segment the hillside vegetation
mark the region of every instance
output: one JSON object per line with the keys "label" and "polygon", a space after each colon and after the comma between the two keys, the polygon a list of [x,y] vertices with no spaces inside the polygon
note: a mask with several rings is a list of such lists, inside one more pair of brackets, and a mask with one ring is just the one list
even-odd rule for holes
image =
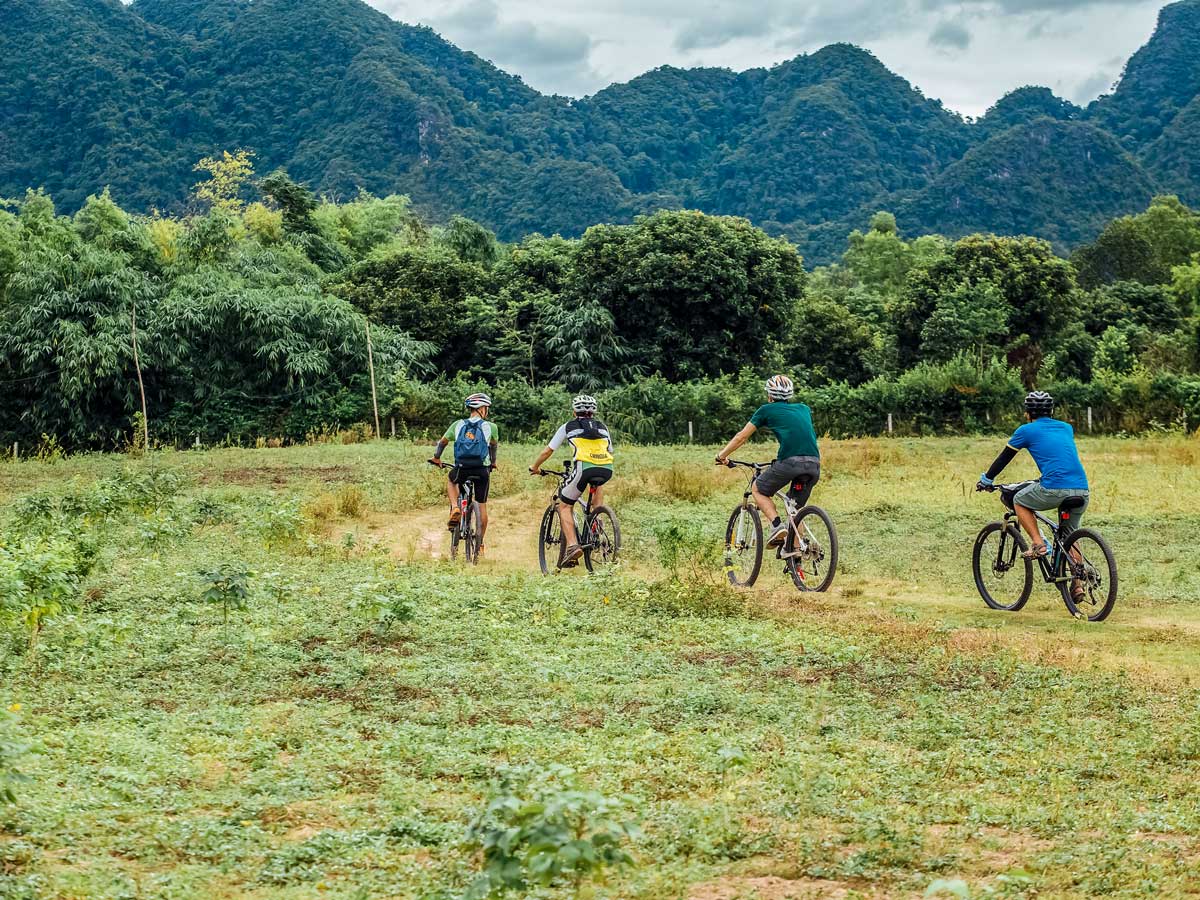
{"label": "hillside vegetation", "polygon": [[[533,435],[565,409],[571,390],[597,393],[620,440],[668,443],[689,432],[709,441],[741,427],[769,372],[791,372],[823,432],[844,436],[879,434],[889,420],[904,433],[970,432],[1011,426],[1024,391],[1036,385],[1055,392],[1061,416],[1099,431],[1191,430],[1200,420],[1200,217],[1174,197],[1158,197],[1139,215],[1114,219],[1070,260],[1058,257],[1049,242],[1026,237],[905,238],[888,212],[844,238],[841,262],[807,271],[796,247],[740,219],[684,210],[639,217],[630,225],[594,225],[578,240],[536,235],[506,246],[482,225],[458,215],[439,227],[420,218],[407,197],[361,195],[347,203],[323,202],[280,170],[258,180],[248,153],[204,159],[192,203],[203,212],[180,218],[130,215],[107,192],[92,196],[74,216],[59,216],[49,195],[32,191],[0,216],[0,443],[26,453],[120,447],[143,441],[177,445],[309,441],[352,428],[374,428],[376,398],[382,425],[408,435],[443,429],[471,390],[489,390],[512,435]],[[1022,130],[1080,131],[1085,145],[1098,134],[1090,125],[1041,120],[998,136],[1022,145]]]}
{"label": "hillside vegetation", "polygon": [[1184,0],[1165,9],[1153,39],[1133,57],[1115,92],[1082,110],[1037,87],[1011,93],[977,123],[968,123],[922,94],[864,50],[837,44],[766,70],[660,69],[580,101],[542,95],[473,54],[459,50],[429,30],[397,23],[358,0],[138,0],[128,8],[117,0],[9,0],[0,30],[0,196],[44,186],[70,211],[105,184],[128,209],[178,211],[188,202],[192,161],[225,148],[254,150],[264,171],[279,167],[333,198],[404,193],[436,221],[463,212],[512,241],[533,232],[574,237],[596,222],[624,222],[665,207],[744,216],[774,234],[787,235],[816,263],[836,259],[843,235],[881,208],[897,209],[909,234],[1028,233],[1054,241],[1061,253],[1095,237],[1108,217],[1136,212],[1163,189],[1196,200],[1191,148],[1197,144],[1196,114],[1187,110],[1200,93],[1200,0]]}

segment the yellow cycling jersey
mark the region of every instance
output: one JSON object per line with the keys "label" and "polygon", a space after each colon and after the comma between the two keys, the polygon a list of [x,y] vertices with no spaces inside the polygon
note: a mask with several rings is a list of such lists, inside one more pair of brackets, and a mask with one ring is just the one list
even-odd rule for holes
{"label": "yellow cycling jersey", "polygon": [[559,449],[564,442],[569,442],[572,449],[574,461],[583,465],[608,466],[613,465],[613,450],[611,437],[607,428],[598,420],[577,418],[561,426],[547,445],[553,450]]}

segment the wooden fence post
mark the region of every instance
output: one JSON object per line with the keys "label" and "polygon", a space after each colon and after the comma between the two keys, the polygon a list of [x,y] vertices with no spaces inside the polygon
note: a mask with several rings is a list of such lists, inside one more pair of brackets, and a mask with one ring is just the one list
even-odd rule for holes
{"label": "wooden fence post", "polygon": [[1093,410],[1090,405],[1087,409],[1087,420],[1088,430],[1090,434],[1093,430]]}
{"label": "wooden fence post", "polygon": [[893,418],[893,414],[889,412],[887,419],[887,431],[889,435],[893,434],[894,427]]}
{"label": "wooden fence post", "polygon": [[688,422],[688,435],[689,443],[692,443],[694,440],[694,436],[693,423],[690,419]]}
{"label": "wooden fence post", "polygon": [[146,397],[138,349],[136,321],[136,300],[131,303],[131,330],[133,355],[141,399],[143,432],[143,452],[148,454],[150,449],[149,444],[148,413]]}
{"label": "wooden fence post", "polygon": [[373,364],[373,354],[369,319],[366,322],[366,330],[369,370],[374,414],[375,430],[376,439],[382,438],[380,426],[376,388],[375,375]]}

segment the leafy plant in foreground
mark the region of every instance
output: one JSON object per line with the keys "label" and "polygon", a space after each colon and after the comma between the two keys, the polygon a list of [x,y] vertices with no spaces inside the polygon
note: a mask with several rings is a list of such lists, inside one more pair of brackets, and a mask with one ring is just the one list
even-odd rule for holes
{"label": "leafy plant in foreground", "polygon": [[411,621],[415,611],[410,597],[396,586],[380,581],[372,580],[357,584],[351,587],[349,592],[351,608],[369,619],[381,633],[394,625]]}
{"label": "leafy plant in foreground", "polygon": [[623,845],[638,834],[636,826],[627,819],[628,801],[584,789],[572,771],[557,765],[544,770],[533,766],[504,771],[492,786],[490,798],[470,826],[466,840],[483,852],[483,871],[467,891],[467,897],[479,900],[536,886],[569,885],[578,897],[587,881],[602,878],[606,869],[633,864],[634,860]]}
{"label": "leafy plant in foreground", "polygon": [[22,738],[17,728],[14,712],[19,711],[20,705],[14,704],[7,710],[0,710],[0,804],[16,802],[15,786],[30,780],[17,769],[18,760],[30,751],[31,745]]}
{"label": "leafy plant in foreground", "polygon": [[224,621],[228,621],[229,611],[234,610],[245,610],[248,604],[252,574],[238,563],[226,563],[213,570],[202,570],[199,574],[206,586],[201,598],[205,602],[222,607]]}
{"label": "leafy plant in foreground", "polygon": [[56,615],[77,596],[79,588],[79,566],[70,544],[56,539],[29,538],[10,542],[0,540],[0,627],[18,627],[27,631],[30,652],[35,649],[43,623]]}

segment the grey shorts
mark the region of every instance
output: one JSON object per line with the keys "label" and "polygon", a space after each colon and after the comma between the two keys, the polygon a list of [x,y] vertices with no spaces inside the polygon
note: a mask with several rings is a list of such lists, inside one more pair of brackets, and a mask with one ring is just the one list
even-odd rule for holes
{"label": "grey shorts", "polygon": [[1071,530],[1078,528],[1090,499],[1089,491],[1078,489],[1048,489],[1043,487],[1040,482],[1034,482],[1014,495],[1014,504],[1040,511],[1056,510],[1063,501],[1075,497],[1081,497],[1086,501],[1083,507],[1071,511],[1069,521]]}
{"label": "grey shorts", "polygon": [[784,488],[799,485],[794,494],[798,503],[803,506],[807,503],[813,487],[820,479],[820,461],[819,457],[803,456],[794,456],[774,462],[757,477],[755,485],[759,492],[769,498]]}

